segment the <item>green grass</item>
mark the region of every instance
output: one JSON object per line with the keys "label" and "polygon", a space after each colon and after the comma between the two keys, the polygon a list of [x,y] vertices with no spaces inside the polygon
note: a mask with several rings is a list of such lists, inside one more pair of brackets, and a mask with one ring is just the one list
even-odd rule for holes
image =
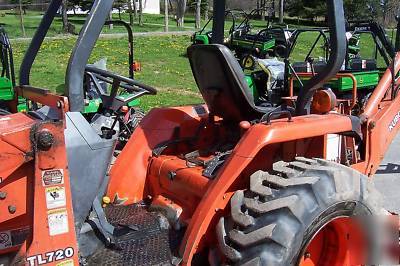
{"label": "green grass", "polygon": [[[156,87],[159,91],[158,96],[146,96],[142,98],[142,106],[147,110],[153,107],[179,105],[196,103],[200,103],[202,100],[197,90],[190,68],[188,60],[184,55],[187,47],[190,43],[190,36],[175,36],[167,37],[139,37],[135,38],[135,58],[141,62],[143,71],[136,73],[135,78],[146,84]],[[32,70],[31,77],[31,84],[34,86],[47,88],[58,93],[62,94],[64,90],[64,82],[66,69],[75,38],[67,38],[69,39],[51,40],[46,40],[44,43]],[[126,39],[121,38],[119,39],[100,39],[97,44],[92,54],[89,62],[92,63],[102,58],[107,58],[107,67],[110,71],[128,76],[128,43]],[[17,70],[29,42],[14,41],[13,43],[16,65]]]}
{"label": "green grass", "polygon": [[[8,10],[0,10],[0,24],[3,24],[10,38],[23,37],[20,25],[20,18],[14,11]],[[133,28],[133,32],[149,32],[164,31],[164,19],[163,15],[158,15],[144,14],[143,17],[144,26],[138,26],[138,19],[136,19]],[[43,12],[33,11],[29,11],[24,17],[24,22],[26,33],[26,37],[32,37],[36,29],[40,22]],[[169,31],[194,30],[195,23],[193,16],[188,16],[185,20],[185,28],[178,28],[175,21],[171,16],[169,19]],[[54,36],[62,34],[62,22],[60,17],[56,17],[48,33],[48,36]],[[69,15],[69,20],[75,27],[75,31],[78,33],[82,26],[85,20],[85,15]],[[103,33],[119,33],[126,32],[124,28],[115,26],[112,31],[108,27],[104,27]],[[129,22],[129,14],[123,13],[121,18],[125,21]],[[119,19],[118,14],[113,14],[113,19]]]}

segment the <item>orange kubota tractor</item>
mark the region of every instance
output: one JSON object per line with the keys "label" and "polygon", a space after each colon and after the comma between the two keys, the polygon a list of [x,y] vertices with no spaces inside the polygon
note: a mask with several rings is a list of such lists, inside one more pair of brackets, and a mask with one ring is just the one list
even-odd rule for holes
{"label": "orange kubota tractor", "polygon": [[[376,216],[383,214],[380,198],[370,179],[378,169],[383,156],[398,132],[400,117],[399,78],[400,54],[394,54],[392,61],[358,115],[353,112],[354,98],[338,99],[333,91],[323,86],[326,82],[343,74],[339,72],[345,59],[347,44],[342,0],[327,0],[330,35],[330,56],[327,65],[300,90],[278,100],[274,107],[255,104],[241,68],[231,52],[219,43],[223,38],[225,1],[214,1],[213,44],[192,46],[187,50],[194,77],[206,104],[202,105],[152,109],[145,117],[113,164],[110,164],[116,137],[100,138],[80,113],[84,106],[83,77],[88,58],[112,6],[111,0],[96,0],[81,31],[70,59],[66,77],[67,98],[29,86],[29,72],[44,37],[62,1],[53,0],[28,50],[21,68],[21,85],[15,89],[17,94],[44,106],[35,112],[0,114],[0,265],[209,265],[357,265],[376,264],[379,246]],[[121,85],[130,86],[139,94],[154,92],[153,88],[103,70],[92,67],[90,71],[112,82],[112,93],[106,101],[112,106],[123,106],[116,92]]]}

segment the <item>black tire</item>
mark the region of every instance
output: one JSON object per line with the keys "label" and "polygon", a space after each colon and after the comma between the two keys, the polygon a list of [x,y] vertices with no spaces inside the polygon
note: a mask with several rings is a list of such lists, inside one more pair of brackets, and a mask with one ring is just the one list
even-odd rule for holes
{"label": "black tire", "polygon": [[[339,164],[318,159],[297,158],[291,163],[279,162],[274,164],[272,174],[258,170],[250,178],[250,189],[243,191],[237,191],[231,199],[231,216],[221,218],[216,229],[219,247],[227,264],[242,265],[269,265],[278,266],[296,265],[312,237],[328,222],[340,216],[352,217],[358,215],[370,220],[371,226],[376,217],[370,214],[378,214],[382,212],[380,195],[372,186],[365,176],[354,170]],[[377,246],[372,248],[377,251]]]}

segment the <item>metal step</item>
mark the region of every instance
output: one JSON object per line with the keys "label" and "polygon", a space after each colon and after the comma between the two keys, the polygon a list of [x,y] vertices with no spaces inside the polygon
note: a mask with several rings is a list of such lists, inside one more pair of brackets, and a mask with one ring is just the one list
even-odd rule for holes
{"label": "metal step", "polygon": [[389,149],[386,153],[384,159],[381,164],[378,170],[372,179],[376,187],[382,195],[384,200],[384,206],[386,210],[393,213],[400,214],[400,132],[393,141]]}
{"label": "metal step", "polygon": [[141,204],[124,206],[115,206],[111,205],[105,208],[106,215],[109,222],[118,228],[115,247],[106,247],[99,250],[86,261],[88,265],[113,265],[121,266],[134,265],[138,266],[143,265],[171,265],[172,258],[170,240],[170,231],[166,219],[156,213],[148,212],[146,206]]}

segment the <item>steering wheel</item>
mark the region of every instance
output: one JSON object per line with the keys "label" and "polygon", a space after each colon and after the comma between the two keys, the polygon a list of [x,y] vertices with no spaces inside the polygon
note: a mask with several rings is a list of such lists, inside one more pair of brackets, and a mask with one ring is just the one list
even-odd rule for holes
{"label": "steering wheel", "polygon": [[[103,105],[106,109],[110,109],[116,111],[130,102],[144,95],[157,95],[157,90],[153,87],[143,84],[135,80],[116,74],[106,70],[100,69],[92,65],[87,65],[85,69],[85,75],[92,81],[94,86],[102,101]],[[100,81],[107,83],[112,85],[110,94],[106,93],[100,83]],[[127,96],[122,94],[118,94],[119,88],[121,88],[130,95]]]}

